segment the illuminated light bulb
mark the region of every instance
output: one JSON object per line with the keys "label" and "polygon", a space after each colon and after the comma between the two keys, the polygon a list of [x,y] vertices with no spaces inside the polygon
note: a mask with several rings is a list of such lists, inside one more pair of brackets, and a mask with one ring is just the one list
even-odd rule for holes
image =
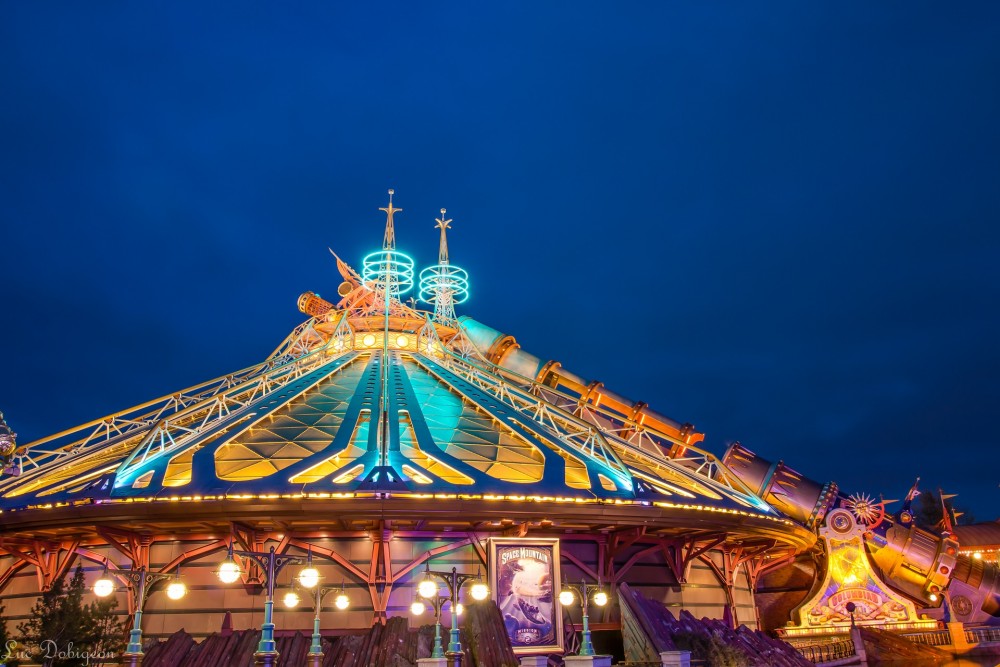
{"label": "illuminated light bulb", "polygon": [[399,335],[396,339],[396,345],[399,347],[404,348],[408,346],[409,340],[407,336],[403,335]]}
{"label": "illuminated light bulb", "polygon": [[427,577],[418,584],[418,592],[421,597],[426,598],[430,598],[436,595],[438,591],[437,583]]}
{"label": "illuminated light bulb", "polygon": [[185,596],[187,591],[186,586],[182,581],[176,580],[167,585],[166,593],[169,599],[174,600],[179,600]]}
{"label": "illuminated light bulb", "polygon": [[376,341],[376,337],[372,334],[368,334],[363,337],[362,342],[366,347],[373,347]]}
{"label": "illuminated light bulb", "polygon": [[336,597],[334,602],[335,606],[338,610],[344,610],[348,608],[350,603],[348,596],[344,593],[339,593]]}
{"label": "illuminated light bulb", "polygon": [[937,602],[938,597],[937,593],[932,593],[928,596],[928,599],[932,602]]}
{"label": "illuminated light bulb", "polygon": [[983,553],[978,551],[973,553],[973,558],[977,560],[981,560],[983,557]]}
{"label": "illuminated light bulb", "polygon": [[597,591],[593,597],[593,601],[597,606],[601,607],[605,606],[608,602],[608,595],[603,591]]}
{"label": "illuminated light bulb", "polygon": [[455,608],[455,612],[457,616],[461,616],[464,611],[464,606],[460,603],[458,603]]}
{"label": "illuminated light bulb", "polygon": [[489,590],[485,583],[478,581],[472,585],[470,593],[473,598],[478,601],[484,601],[489,595]]}
{"label": "illuminated light bulb", "polygon": [[411,604],[410,611],[415,615],[419,615],[423,614],[426,608],[423,602],[419,601],[415,601]]}
{"label": "illuminated light bulb", "polygon": [[94,583],[93,590],[98,597],[106,597],[112,594],[115,588],[114,582],[105,574]]}
{"label": "illuminated light bulb", "polygon": [[283,603],[286,608],[293,608],[297,607],[300,602],[300,598],[298,594],[294,591],[290,591],[285,594],[283,598]]}
{"label": "illuminated light bulb", "polygon": [[223,583],[230,584],[235,582],[240,576],[240,567],[233,559],[228,559],[220,565],[218,572],[218,577]]}
{"label": "illuminated light bulb", "polygon": [[320,572],[314,567],[308,566],[299,572],[298,579],[299,583],[304,587],[308,589],[312,589],[319,583],[320,577]]}
{"label": "illuminated light bulb", "polygon": [[568,590],[562,590],[559,595],[559,600],[562,605],[568,606],[574,603],[575,597],[572,591]]}

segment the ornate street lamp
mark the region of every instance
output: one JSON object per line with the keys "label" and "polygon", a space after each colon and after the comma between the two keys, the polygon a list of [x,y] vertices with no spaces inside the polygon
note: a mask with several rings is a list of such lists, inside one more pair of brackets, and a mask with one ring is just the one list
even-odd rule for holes
{"label": "ornate street lamp", "polygon": [[[172,580],[167,589],[168,598],[178,600],[186,594],[186,588],[179,576],[179,569],[173,574],[149,572],[145,566],[137,570],[116,570],[114,575],[123,579],[125,585],[134,595],[136,608],[133,627],[130,632],[128,645],[122,655],[124,667],[139,667],[143,661],[141,621],[145,602],[153,586],[165,580]],[[112,594],[116,588],[106,564],[103,575],[94,583],[93,590],[97,596],[104,598]]]}
{"label": "ornate street lamp", "polygon": [[462,609],[459,603],[459,594],[462,587],[471,581],[470,593],[475,600],[480,601],[485,600],[489,594],[489,590],[478,571],[476,575],[459,573],[454,566],[450,571],[430,571],[430,561],[427,561],[423,579],[418,583],[418,592],[420,596],[432,602],[437,597],[438,589],[435,579],[442,581],[447,587],[448,596],[453,612],[448,649],[444,655],[450,662],[453,667],[461,667],[463,652],[461,644],[457,618],[461,613]]}
{"label": "ornate street lamp", "polygon": [[[339,586],[329,587],[317,587],[320,578],[317,571],[314,587],[314,608],[313,631],[311,639],[311,645],[307,657],[306,667],[321,667],[324,656],[322,646],[322,639],[320,631],[320,618],[323,600],[329,593],[337,593],[334,600],[335,609],[343,611],[349,608],[350,602],[343,583]],[[301,600],[298,594],[293,589],[284,595],[284,603],[287,608],[295,608]],[[300,572],[299,583],[302,584],[302,576]],[[311,575],[306,579],[311,581]]]}
{"label": "ornate street lamp", "polygon": [[[263,622],[261,628],[261,638],[254,656],[254,664],[260,667],[275,667],[279,656],[274,638],[273,608],[274,602],[274,588],[276,579],[281,570],[289,563],[302,563],[303,559],[299,557],[277,554],[273,546],[268,552],[234,550],[230,542],[226,560],[219,566],[218,577],[225,583],[233,583],[240,577],[241,568],[235,559],[236,555],[254,560],[265,573],[267,595],[266,596]],[[311,575],[306,574],[306,582],[312,581]],[[317,577],[313,585],[319,581]]]}
{"label": "ornate street lamp", "polygon": [[582,579],[580,587],[568,585],[563,588],[559,595],[559,601],[564,606],[572,605],[578,596],[580,600],[582,609],[582,640],[579,655],[584,656],[593,656],[594,652],[589,625],[588,612],[589,602],[591,601],[600,608],[608,603],[608,594],[601,589],[599,582],[597,586],[589,585]]}
{"label": "ornate street lamp", "polygon": [[[434,612],[435,628],[434,643],[431,658],[445,658],[442,642],[441,631],[441,615],[444,604],[451,601],[448,597],[438,596],[436,586],[432,580],[431,582],[435,587],[434,592],[429,596],[424,598],[431,606]],[[415,615],[422,615],[426,609],[424,601],[417,599],[411,604],[410,611]]]}

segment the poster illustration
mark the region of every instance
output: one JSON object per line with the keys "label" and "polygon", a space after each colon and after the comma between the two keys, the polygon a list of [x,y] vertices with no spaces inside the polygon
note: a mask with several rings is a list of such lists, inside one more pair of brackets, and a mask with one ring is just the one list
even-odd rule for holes
{"label": "poster illustration", "polygon": [[515,653],[519,654],[556,652],[562,650],[562,614],[558,601],[560,586],[559,559],[559,541],[555,539],[493,538],[490,542],[490,567],[491,589],[502,616]]}

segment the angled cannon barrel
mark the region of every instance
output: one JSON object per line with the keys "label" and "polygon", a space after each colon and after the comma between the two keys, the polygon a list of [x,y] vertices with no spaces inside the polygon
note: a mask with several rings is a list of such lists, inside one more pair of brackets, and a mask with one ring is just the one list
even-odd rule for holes
{"label": "angled cannon barrel", "polygon": [[[889,586],[929,608],[941,605],[941,594],[953,580],[959,580],[977,590],[982,599],[982,611],[994,616],[1000,616],[1000,573],[995,566],[958,556],[958,541],[951,535],[938,535],[916,526],[909,512],[903,511],[884,520],[863,534],[868,559]],[[844,512],[834,508],[849,506],[849,499],[838,492],[837,485],[832,482],[824,484],[807,478],[780,461],[773,462],[763,458],[737,442],[732,444],[723,458],[724,465],[771,506],[813,530],[821,528],[830,517]]]}

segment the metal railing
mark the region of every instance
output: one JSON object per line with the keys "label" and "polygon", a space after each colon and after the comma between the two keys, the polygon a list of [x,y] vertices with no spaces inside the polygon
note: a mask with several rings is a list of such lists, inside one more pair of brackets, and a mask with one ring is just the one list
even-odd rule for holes
{"label": "metal railing", "polygon": [[902,634],[901,636],[914,643],[932,646],[943,646],[951,644],[951,638],[948,630],[938,630],[925,632],[909,634]]}
{"label": "metal railing", "polygon": [[970,643],[1000,642],[1000,627],[980,627],[978,628],[968,628],[965,630],[966,640]]}
{"label": "metal railing", "polygon": [[856,651],[853,639],[847,639],[838,641],[802,646],[795,646],[796,650],[806,659],[817,664],[850,657],[855,655]]}

